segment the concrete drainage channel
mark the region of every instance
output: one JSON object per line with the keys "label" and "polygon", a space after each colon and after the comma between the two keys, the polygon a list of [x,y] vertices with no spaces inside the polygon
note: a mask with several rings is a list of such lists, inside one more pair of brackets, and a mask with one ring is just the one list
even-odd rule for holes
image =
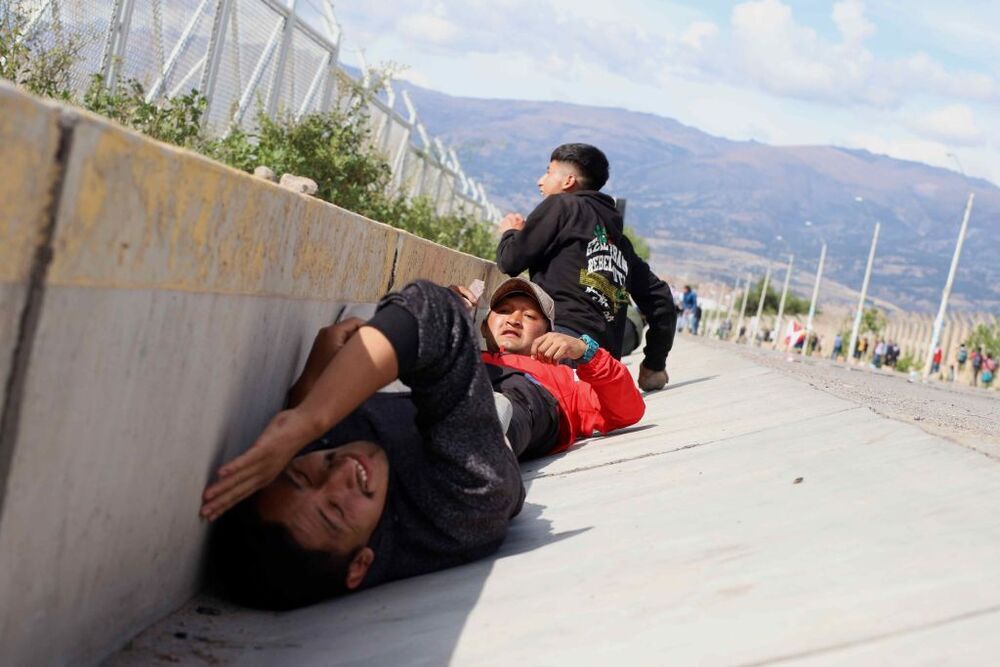
{"label": "concrete drainage channel", "polygon": [[0,402],[4,409],[0,445],[0,600],[4,600],[0,629],[5,665],[88,664],[99,661],[153,621],[179,607],[197,591],[206,529],[196,517],[200,490],[218,462],[246,445],[282,402],[283,393],[303,362],[314,334],[347,306],[373,304],[387,291],[417,278],[463,284],[477,278],[492,286],[499,279],[492,265],[120,128],[96,116],[40,101],[0,84]]}

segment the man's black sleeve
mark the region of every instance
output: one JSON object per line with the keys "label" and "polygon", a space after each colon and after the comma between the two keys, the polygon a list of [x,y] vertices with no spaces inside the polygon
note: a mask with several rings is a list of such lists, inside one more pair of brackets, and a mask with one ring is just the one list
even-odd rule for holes
{"label": "man's black sleeve", "polygon": [[[387,295],[369,324],[380,329],[393,345],[399,361],[399,379],[411,388],[411,398],[417,409],[417,426],[423,436],[424,449],[435,464],[436,483],[439,488],[449,488],[451,497],[458,498],[469,510],[460,522],[495,521],[497,530],[506,529],[505,522],[514,512],[522,493],[520,475],[513,453],[505,443],[493,397],[493,389],[480,355],[474,323],[460,303],[460,297],[447,289],[422,280],[408,284],[402,291]],[[482,534],[485,525],[476,530],[471,524],[461,529],[470,535]]]}
{"label": "man's black sleeve", "polygon": [[644,355],[643,366],[653,371],[663,370],[674,340],[677,314],[671,291],[667,283],[654,274],[647,263],[636,254],[628,238],[623,235],[620,244],[629,264],[629,291],[638,308],[647,320],[649,326],[646,336],[646,344],[643,350]]}
{"label": "man's black sleeve", "polygon": [[497,248],[496,262],[499,269],[507,275],[516,276],[528,269],[540,266],[546,257],[551,256],[557,247],[560,233],[566,218],[565,207],[557,194],[546,198],[528,215],[523,230],[509,230],[502,235]]}

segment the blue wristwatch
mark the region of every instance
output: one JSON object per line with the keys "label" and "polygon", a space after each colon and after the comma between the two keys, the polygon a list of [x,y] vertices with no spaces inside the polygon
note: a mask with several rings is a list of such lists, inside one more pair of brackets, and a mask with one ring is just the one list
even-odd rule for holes
{"label": "blue wristwatch", "polygon": [[598,351],[599,347],[598,343],[593,338],[586,334],[580,335],[580,340],[586,343],[587,347],[580,359],[580,362],[585,364],[591,361]]}

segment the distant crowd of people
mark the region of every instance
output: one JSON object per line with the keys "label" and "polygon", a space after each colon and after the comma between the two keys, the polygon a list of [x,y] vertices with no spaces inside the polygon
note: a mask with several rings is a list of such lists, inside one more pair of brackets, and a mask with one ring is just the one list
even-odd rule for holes
{"label": "distant crowd of people", "polygon": [[[963,342],[954,354],[955,362],[942,369],[944,354],[939,346],[931,357],[930,376],[949,382],[964,381],[967,375],[970,386],[990,388],[994,380],[999,363],[991,352],[979,346],[971,347]],[[701,331],[702,309],[695,291],[690,285],[685,285],[682,294],[675,304],[677,315],[677,332],[685,332],[696,335],[712,336],[725,340],[732,337],[734,325],[731,318],[722,316],[710,330]],[[874,369],[887,368],[896,369],[902,354],[902,349],[898,342],[881,337],[859,336],[849,356],[857,363],[867,363]],[[785,337],[784,344],[789,350],[803,352],[815,356],[824,354],[823,336],[815,332],[796,331]],[[834,337],[829,357],[832,361],[847,357],[846,343],[842,334],[838,333]],[[780,333],[770,328],[760,328],[755,335],[754,344],[776,343]],[[749,330],[753,329],[753,318],[748,318],[749,326],[741,325],[735,333],[735,343],[748,343]],[[917,360],[922,369],[924,357]]]}

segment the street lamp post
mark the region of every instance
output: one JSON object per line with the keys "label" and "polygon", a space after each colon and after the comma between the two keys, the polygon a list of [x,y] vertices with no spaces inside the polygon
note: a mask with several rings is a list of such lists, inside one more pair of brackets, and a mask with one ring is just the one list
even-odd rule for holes
{"label": "street lamp post", "polygon": [[779,344],[784,309],[791,275],[794,262],[794,254],[789,254],[785,277],[779,304],[777,315],[775,321],[775,347]]}
{"label": "street lamp post", "polygon": [[712,293],[713,309],[709,312],[703,313],[705,321],[704,327],[699,327],[699,330],[705,332],[701,334],[710,337],[712,332],[720,303],[720,291],[718,287],[713,286]]}
{"label": "street lamp post", "polygon": [[970,217],[974,199],[974,193],[970,193],[967,202],[949,272],[943,292],[939,310],[933,325],[931,339],[923,371],[923,382],[927,381],[930,375],[933,358],[935,351],[938,346],[943,325],[948,301],[957,269]]}
{"label": "street lamp post", "polygon": [[865,274],[853,325],[847,354],[853,355],[858,336],[862,318],[875,254],[880,230],[880,223],[876,222],[872,241],[868,258]]}
{"label": "street lamp post", "polygon": [[804,356],[812,329],[820,285],[825,259],[827,248],[825,240],[821,246],[821,251],[808,313],[805,331],[806,338],[803,347],[803,354]]}
{"label": "street lamp post", "polygon": [[[823,269],[824,269],[827,244],[824,238],[820,234],[821,249],[808,313],[804,331],[805,339],[800,352],[803,356],[807,353],[809,338],[811,334]],[[803,225],[814,231],[816,230],[811,220],[806,220]]]}
{"label": "street lamp post", "polygon": [[735,305],[736,294],[738,294],[740,285],[740,279],[738,276],[734,283],[733,289],[729,292],[729,302],[726,315],[726,319],[729,323],[730,328],[727,332],[726,338],[728,339],[732,329],[732,312]]}
{"label": "street lamp post", "polygon": [[765,274],[763,281],[761,294],[759,300],[757,312],[752,327],[752,332],[747,345],[753,346],[758,331],[765,301],[771,272],[771,265],[768,261]]}
{"label": "street lamp post", "polygon": [[743,327],[747,302],[749,294],[749,289],[751,276],[748,272],[746,276],[746,281],[744,285],[744,290],[740,312],[736,333],[737,341],[738,343],[738,338]]}

